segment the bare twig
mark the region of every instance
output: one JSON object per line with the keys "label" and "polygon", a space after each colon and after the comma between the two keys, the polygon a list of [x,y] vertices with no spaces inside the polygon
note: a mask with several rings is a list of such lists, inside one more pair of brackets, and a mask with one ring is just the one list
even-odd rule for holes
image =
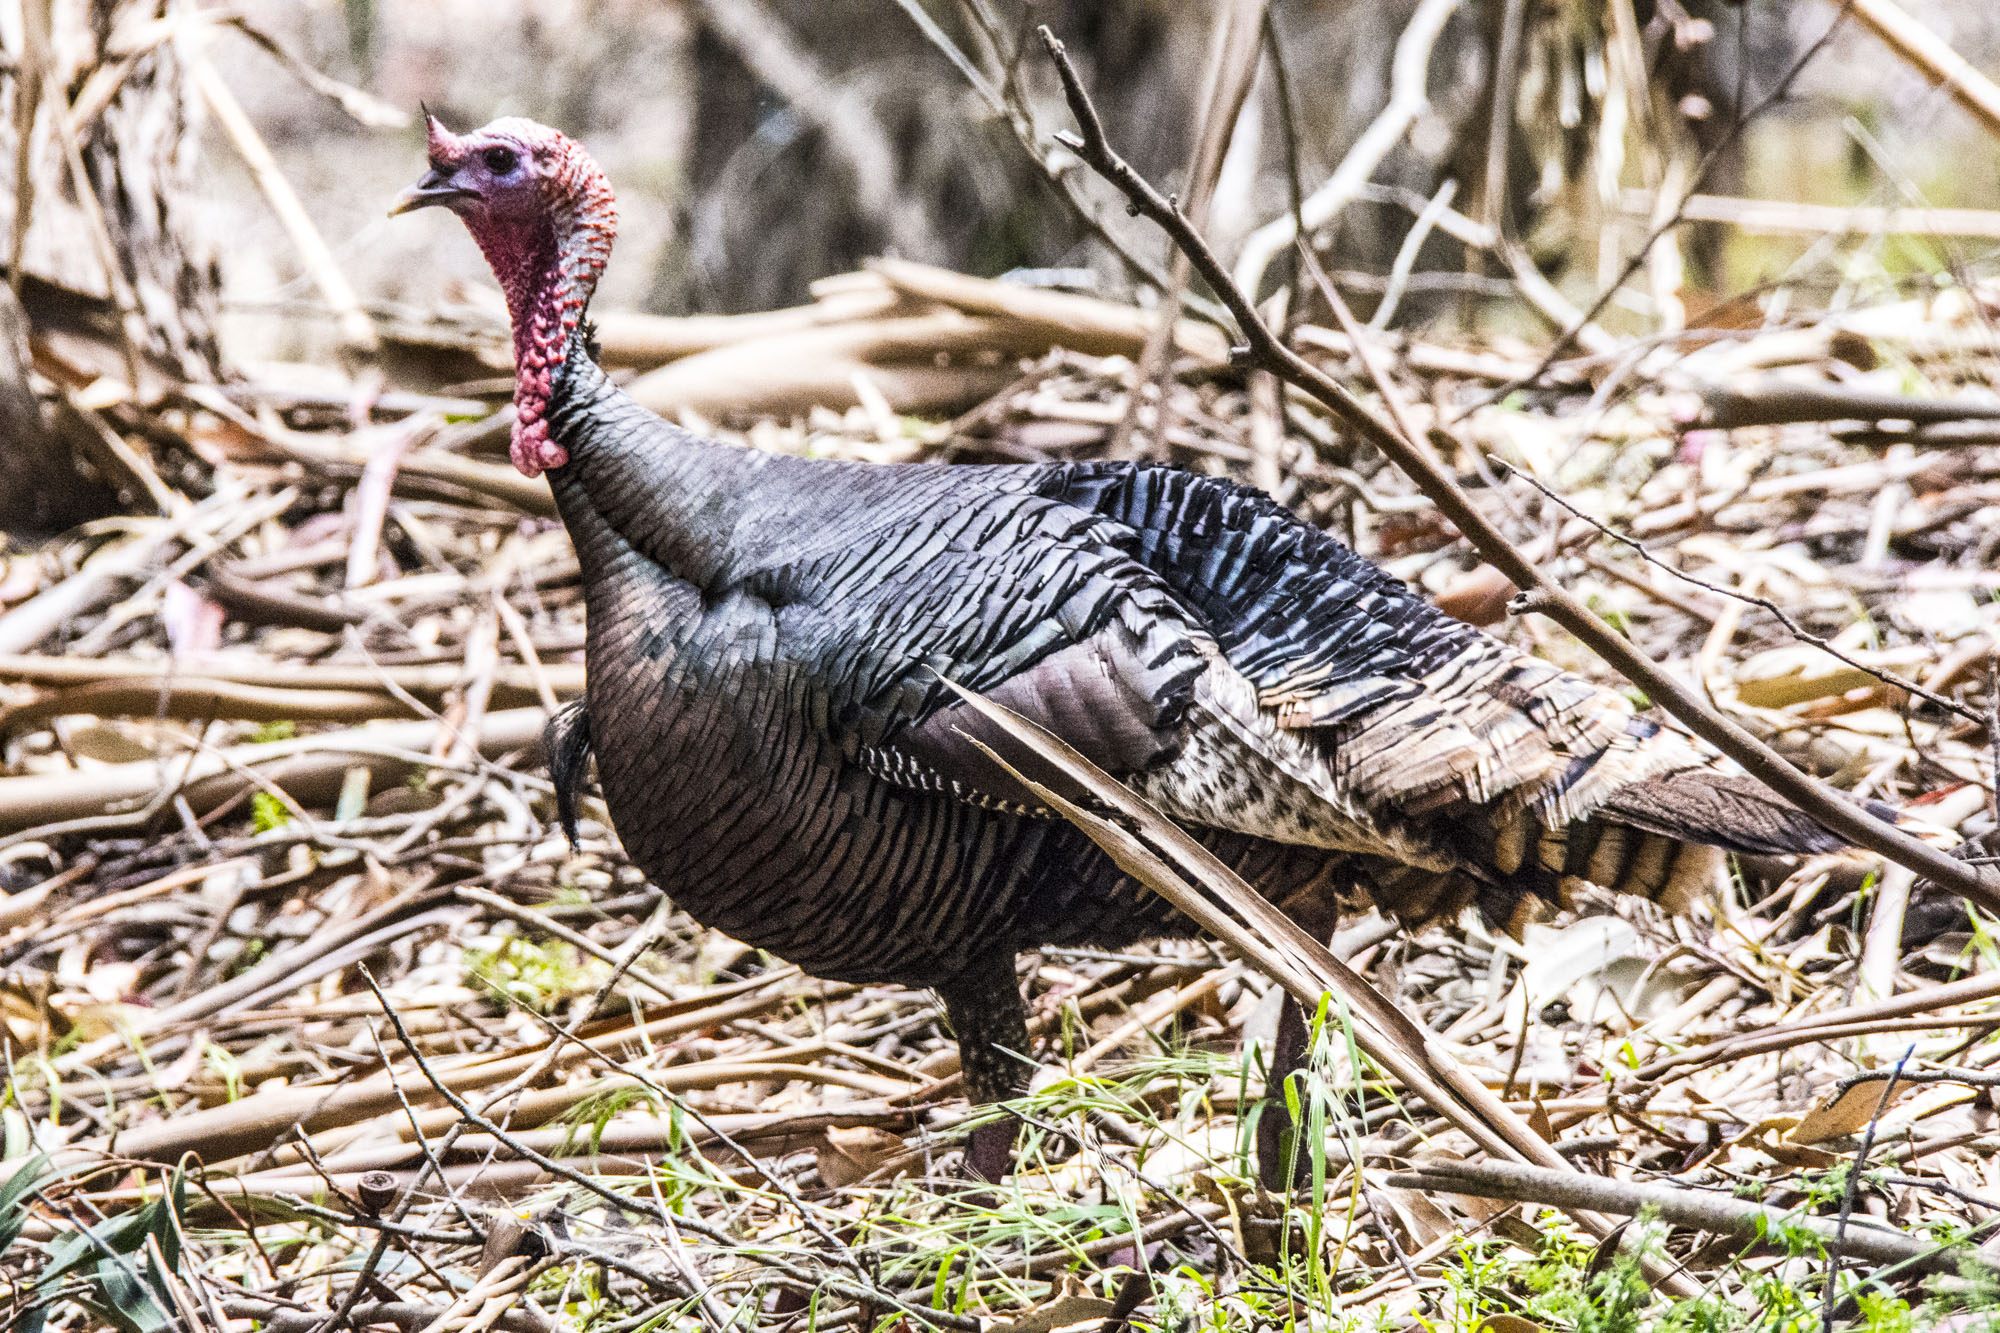
{"label": "bare twig", "polygon": [[2000,1015],[1925,1017],[1944,1009],[2000,996],[2000,974],[1988,973],[1861,1005],[1822,1012],[1692,1048],[1644,1065],[1632,1074],[1633,1083],[1651,1082],[1677,1070],[1737,1059],[1803,1041],[1828,1040],[1862,1031],[1893,1029],[1873,1025],[1903,1022],[1941,1027],[2000,1023]]}
{"label": "bare twig", "polygon": [[1568,513],[1639,555],[1646,563],[1682,581],[1722,597],[1762,609],[1777,619],[1790,635],[1825,652],[1854,669],[1974,723],[1983,723],[1983,717],[1972,709],[1897,674],[1861,662],[1829,640],[1806,629],[1769,598],[1715,584],[1689,574],[1659,558],[1641,542],[1617,531],[1576,506],[1537,478],[1494,454],[1487,460],[1511,476],[1519,478]]}
{"label": "bare twig", "polygon": [[1874,1142],[1881,1117],[1890,1104],[1898,1081],[1915,1049],[1913,1044],[1904,1051],[1884,1085],[1852,1163],[1848,1167],[1838,1219],[1827,1245],[1828,1263],[1822,1295],[1822,1333],[1832,1333],[1834,1317],[1836,1287],[1843,1260],[1854,1205],[1858,1197],[1861,1177]]}
{"label": "bare twig", "polygon": [[324,300],[333,308],[344,341],[355,349],[372,350],[378,345],[376,330],[327,244],[250,119],[213,65],[202,54],[189,52],[190,71],[204,101],[220,123],[276,215]]}
{"label": "bare twig", "polygon": [[1942,86],[1991,132],[2000,133],[2000,88],[1936,34],[1920,23],[1890,0],[1847,0],[1847,6],[1857,19],[1924,74]]}

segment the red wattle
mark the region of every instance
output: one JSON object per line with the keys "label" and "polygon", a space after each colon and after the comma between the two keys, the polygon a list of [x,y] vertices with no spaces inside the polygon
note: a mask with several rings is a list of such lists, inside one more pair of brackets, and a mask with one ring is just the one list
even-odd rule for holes
{"label": "red wattle", "polygon": [[515,419],[509,455],[518,470],[530,478],[568,463],[568,452],[551,438],[546,418],[555,380],[580,325],[597,280],[609,256],[616,226],[616,213],[608,183],[575,145],[562,139],[560,153],[540,182],[549,213],[532,224],[469,213],[465,220],[504,291],[512,320],[515,358]]}

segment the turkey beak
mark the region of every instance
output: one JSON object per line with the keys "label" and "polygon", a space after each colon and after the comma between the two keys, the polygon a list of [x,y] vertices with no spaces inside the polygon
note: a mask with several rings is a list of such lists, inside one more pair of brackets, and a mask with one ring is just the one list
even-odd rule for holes
{"label": "turkey beak", "polygon": [[389,216],[396,216],[426,207],[450,205],[460,199],[475,197],[475,192],[455,183],[455,171],[434,167],[416,184],[399,195],[389,211]]}

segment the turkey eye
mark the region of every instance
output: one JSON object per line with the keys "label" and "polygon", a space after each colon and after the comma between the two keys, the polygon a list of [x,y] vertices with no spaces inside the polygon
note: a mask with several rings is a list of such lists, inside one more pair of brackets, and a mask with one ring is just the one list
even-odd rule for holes
{"label": "turkey eye", "polygon": [[505,175],[514,169],[518,161],[517,155],[513,150],[502,147],[494,147],[484,151],[483,160],[488,170],[497,175]]}

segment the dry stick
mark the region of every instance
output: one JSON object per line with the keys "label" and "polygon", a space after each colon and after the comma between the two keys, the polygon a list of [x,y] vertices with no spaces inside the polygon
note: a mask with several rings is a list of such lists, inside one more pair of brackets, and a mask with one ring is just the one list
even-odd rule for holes
{"label": "dry stick", "polygon": [[[1085,197],[1069,163],[1053,160],[1045,150],[1031,100],[1018,75],[1018,66],[1026,51],[1027,25],[1033,15],[1032,7],[1024,7],[1018,37],[1010,53],[990,17],[961,1],[974,25],[984,34],[997,55],[1005,54],[1007,62],[999,100],[988,99],[990,107],[1008,123],[1020,146],[1084,228],[1124,266],[1131,277],[1161,292],[1169,287],[1165,273],[1139,255],[1112,228]],[[944,51],[955,67],[963,71],[971,61],[944,37],[941,29],[925,29],[925,36]],[[1182,306],[1218,321],[1222,312],[1212,301],[1184,292]],[[987,85],[983,82],[972,85],[984,95]]]}
{"label": "dry stick", "polygon": [[354,504],[344,586],[351,590],[376,582],[379,571],[381,539],[395,477],[403,456],[429,428],[420,416],[415,422],[396,429],[371,452],[353,492]]}
{"label": "dry stick", "polygon": [[[440,725],[426,720],[362,727],[293,740],[240,746],[197,755],[185,778],[190,802],[199,809],[213,809],[248,786],[237,774],[242,769],[275,764],[268,777],[295,795],[309,794],[313,799],[336,792],[345,773],[358,762],[376,770],[377,779],[424,765],[460,771],[474,766],[438,762],[426,752],[440,735]],[[39,821],[86,819],[120,803],[150,801],[160,793],[159,764],[147,759],[80,772],[0,778],[0,830],[11,830],[14,841],[31,831],[36,837],[50,836],[53,826]],[[535,743],[545,722],[540,709],[515,709],[489,714],[482,733],[479,772],[492,763],[486,758]]]}
{"label": "dry stick", "polygon": [[1849,7],[1856,18],[1912,64],[1945,89],[1992,132],[2000,133],[2000,85],[1995,84],[1936,34],[1906,13],[1890,0],[1849,0]]}
{"label": "dry stick", "polygon": [[144,578],[169,546],[186,538],[191,522],[162,520],[131,536],[98,548],[76,573],[0,616],[0,653],[19,654],[34,648],[70,620],[115,600],[123,584]]}
{"label": "dry stick", "polygon": [[[1411,279],[1421,249],[1455,198],[1458,186],[1456,179],[1447,179],[1419,214],[1398,250],[1376,309],[1369,319],[1367,327],[1376,332],[1388,331]],[[1525,0],[1514,0],[1518,4]]]}
{"label": "dry stick", "polygon": [[371,129],[402,129],[410,126],[411,118],[408,112],[361,89],[325,74],[291,49],[278,37],[240,13],[233,14],[220,10],[196,11],[200,16],[234,28],[269,54],[289,73],[308,88],[337,105],[357,123]]}
{"label": "dry stick", "polygon": [[[1200,100],[1202,117],[1186,166],[1186,211],[1196,227],[1205,227],[1217,180],[1256,73],[1267,0],[1228,0],[1217,8],[1212,38],[1213,50]],[[1173,418],[1171,357],[1190,266],[1185,255],[1177,251],[1169,258],[1168,284],[1133,372],[1126,410],[1113,431],[1106,452],[1111,459],[1131,459],[1144,453],[1160,455]],[[1133,444],[1149,385],[1156,390],[1150,446],[1141,452]]]}
{"label": "dry stick", "polygon": [[[83,158],[76,128],[70,121],[66,99],[62,99],[51,115],[52,129],[64,155],[73,190],[105,275],[106,286],[119,310],[123,353],[132,394],[139,394],[142,350],[147,340],[145,324],[133,284],[122,263],[102,203]],[[164,512],[175,512],[170,505]]]}
{"label": "dry stick", "polygon": [[1859,1190],[1860,1177],[1873,1146],[1881,1118],[1891,1102],[1897,1083],[1915,1049],[1913,1042],[1897,1062],[1883,1088],[1844,1183],[1841,1206],[1834,1232],[1828,1243],[1828,1264],[1822,1295],[1822,1333],[1832,1333],[1835,1291],[1842,1264],[1845,1238]]}
{"label": "dry stick", "polygon": [[1489,125],[1477,220],[1498,234],[1504,229],[1507,216],[1505,194],[1508,175],[1508,161],[1517,90],[1526,0],[1502,0],[1502,17],[1489,89]]}
{"label": "dry stick", "polygon": [[1094,107],[1060,41],[1044,26],[1040,34],[1055,61],[1071,109],[1083,133],[1062,135],[1062,141],[1125,195],[1133,208],[1161,226],[1188,255],[1197,272],[1223,297],[1247,342],[1234,356],[1245,367],[1267,370],[1316,399],[1361,437],[1397,464],[1485,558],[1524,591],[1518,609],[1540,611],[1576,637],[1688,727],[1836,835],[1948,887],[1989,910],[2000,912],[2000,875],[1961,862],[1874,817],[1849,800],[1811,780],[1760,740],[1712,709],[1525,558],[1440,467],[1341,384],[1278,340],[1185,216],[1110,147]]}
{"label": "dry stick", "polygon": [[[312,1311],[287,1309],[266,1296],[250,1295],[227,1298],[221,1304],[224,1313],[233,1319],[256,1319],[268,1333],[310,1333],[320,1325],[320,1317]],[[391,1324],[401,1333],[424,1333],[448,1308],[415,1303],[378,1301],[356,1307],[352,1313],[357,1327]],[[505,1333],[551,1333],[551,1323],[526,1310],[506,1310],[491,1325]]]}
{"label": "dry stick", "polygon": [[21,51],[16,65],[13,113],[16,140],[14,162],[16,183],[8,278],[17,304],[21,299],[25,277],[26,242],[33,213],[35,189],[34,176],[33,129],[42,98],[45,65],[47,61],[52,0],[23,0],[21,7],[22,32]]}
{"label": "dry stick", "polygon": [[[1850,1035],[1849,1029],[1931,1013],[1944,1008],[2000,996],[2000,973],[1989,973],[1912,992],[1870,1004],[1843,1008],[1780,1024],[1685,1051],[1642,1066],[1631,1075],[1631,1082],[1649,1082],[1683,1066],[1699,1066],[1783,1047],[1768,1044],[1832,1029],[1840,1035]],[[2000,1022],[2000,1015],[1936,1018],[1936,1027],[1960,1026],[1980,1022]]]}
{"label": "dry stick", "polygon": [[[1301,138],[1298,109],[1293,97],[1290,73],[1276,27],[1274,15],[1267,6],[1263,28],[1264,43],[1270,59],[1284,152],[1288,199],[1295,232],[1302,237],[1307,231],[1303,216],[1305,193],[1303,181]],[[1287,333],[1301,320],[1303,315],[1300,293],[1301,266],[1295,252],[1289,276],[1289,295],[1285,307]]]}
{"label": "dry stick", "polygon": [[[1553,1171],[1514,1163],[1435,1160],[1386,1179],[1393,1186],[1633,1216],[1650,1207],[1669,1223],[1756,1242],[1773,1239],[1787,1229],[1807,1231],[1828,1245],[1835,1241],[1835,1222],[1729,1197],[1662,1184],[1631,1182],[1590,1175]],[[1993,1262],[1968,1247],[1947,1250],[1895,1231],[1870,1227],[1851,1231],[1842,1242],[1846,1252],[1876,1264],[1920,1264],[1928,1270],[1955,1273],[1962,1262],[1971,1262],[1993,1272]]]}
{"label": "dry stick", "polygon": [[384,692],[353,690],[313,690],[273,689],[250,684],[162,674],[151,679],[115,680],[68,690],[43,691],[20,704],[0,708],[0,732],[19,733],[28,724],[63,715],[88,714],[98,717],[135,716],[184,720],[299,721],[364,722],[397,714],[397,701]]}
{"label": "dry stick", "polygon": [[[303,691],[390,691],[401,701],[406,696],[437,699],[458,684],[462,674],[458,663],[445,661],[405,666],[262,663],[247,658],[211,658],[180,679],[180,684],[214,682]],[[76,658],[0,652],[0,681],[56,687],[122,683],[156,696],[163,673],[160,662],[127,657]],[[584,672],[580,664],[558,663],[545,665],[542,671],[555,693],[574,695],[582,691]],[[495,684],[513,694],[540,692],[531,671],[503,666],[496,671]],[[26,637],[27,630],[15,635],[8,619],[0,616],[0,640]],[[42,619],[45,625],[62,618],[53,614]]]}
{"label": "dry stick", "polygon": [[[510,602],[501,588],[495,588],[492,593],[493,606],[532,681],[543,710],[551,716],[560,711],[561,705],[549,676],[534,645],[529,627],[519,611]],[[493,671],[494,683],[498,682],[500,668],[497,664]]]}
{"label": "dry stick", "polygon": [[204,55],[190,55],[191,72],[202,97],[219,122],[281,224],[323,299],[333,309],[344,341],[355,349],[372,350],[379,344],[376,331],[333,254],[240,103]]}
{"label": "dry stick", "polygon": [[[1723,223],[1753,234],[1848,235],[1909,235],[2000,240],[2000,210],[1899,205],[1828,205],[1717,195],[1697,194],[1687,199],[1683,215],[1687,221]],[[1651,201],[1630,193],[1620,202],[1627,212],[1649,212]]]}
{"label": "dry stick", "polygon": [[[446,1200],[464,1223],[475,1243],[483,1243],[487,1231],[460,1197],[460,1193],[448,1184],[444,1165],[424,1131],[424,1124],[403,1089],[401,1081],[393,1073],[393,1063],[381,1039],[379,1028],[371,1024],[368,1033],[383,1070],[389,1074],[387,1081],[425,1163],[423,1169],[433,1175],[444,1185]],[[296,1136],[298,1145],[324,1180],[331,1180],[326,1164],[311,1147],[309,1136],[302,1127]],[[384,1234],[401,1234],[403,1228],[400,1219],[408,1214],[414,1194],[413,1188],[399,1204],[396,1216],[383,1220]]]}
{"label": "dry stick", "polygon": [[[1389,102],[1358,139],[1330,178],[1303,201],[1298,214],[1308,230],[1326,226],[1354,199],[1389,152],[1430,105],[1427,85],[1431,54],[1449,18],[1458,10],[1464,0],[1423,0],[1394,47]],[[1301,237],[1292,213],[1288,212],[1254,232],[1245,242],[1234,273],[1236,287],[1253,297],[1271,260]],[[1226,275],[1220,281],[1203,274],[1220,296],[1229,279]],[[1064,89],[1069,92],[1075,81],[1065,62]]]}

